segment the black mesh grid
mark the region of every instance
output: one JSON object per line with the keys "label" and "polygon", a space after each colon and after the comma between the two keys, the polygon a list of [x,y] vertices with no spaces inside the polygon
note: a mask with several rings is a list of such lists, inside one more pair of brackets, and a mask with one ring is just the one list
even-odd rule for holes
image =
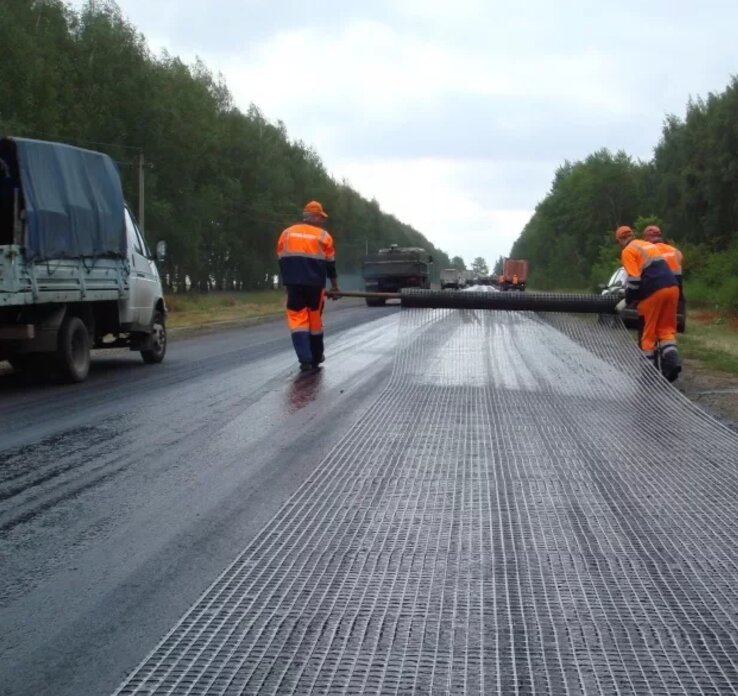
{"label": "black mesh grid", "polygon": [[415,694],[738,694],[738,438],[687,401],[648,365],[616,319],[490,311],[403,309],[394,373],[368,415],[355,424],[299,490],[116,692],[120,694]]}

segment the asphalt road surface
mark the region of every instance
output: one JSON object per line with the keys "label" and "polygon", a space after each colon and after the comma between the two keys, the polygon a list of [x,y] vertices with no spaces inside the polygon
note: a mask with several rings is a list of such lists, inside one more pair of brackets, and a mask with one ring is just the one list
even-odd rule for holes
{"label": "asphalt road surface", "polygon": [[95,356],[89,381],[72,387],[31,384],[6,370],[0,382],[0,694],[75,696],[110,693],[269,519],[369,405],[389,376],[397,335],[398,308],[347,307],[328,302],[325,368],[313,376],[300,376],[284,321],[171,342],[164,364],[146,367],[137,353],[101,351]]}
{"label": "asphalt road surface", "polygon": [[697,409],[643,362],[626,331],[589,317],[455,310],[356,310],[332,311],[325,370],[298,378],[282,325],[264,326],[175,343],[166,365],[149,369],[126,357],[106,358],[83,387],[23,389],[7,377],[0,410],[5,429],[0,472],[0,558],[4,575],[0,600],[0,687],[13,694],[303,694],[323,693],[738,694],[738,437]]}

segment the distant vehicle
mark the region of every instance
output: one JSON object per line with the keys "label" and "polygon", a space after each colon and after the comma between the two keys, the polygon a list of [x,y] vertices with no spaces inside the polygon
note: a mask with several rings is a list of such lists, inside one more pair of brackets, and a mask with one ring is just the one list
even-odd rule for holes
{"label": "distant vehicle", "polygon": [[[124,202],[117,167],[107,155],[58,143],[5,137],[0,140],[0,360],[8,360],[16,370],[53,375],[72,383],[86,379],[89,369],[91,348],[128,348],[140,352],[146,363],[161,363],[166,352],[165,303],[156,263]],[[164,259],[164,242],[157,245],[157,259]]]}
{"label": "distant vehicle", "polygon": [[517,259],[505,258],[503,265],[503,282],[498,283],[502,291],[513,290],[524,291],[527,283],[528,267],[528,260],[524,259]]}
{"label": "distant vehicle", "polygon": [[[624,297],[627,284],[627,273],[624,268],[620,265],[612,275],[606,284],[600,284],[601,295],[615,295]],[[621,319],[627,328],[634,329],[639,329],[640,325],[640,317],[635,307],[626,307],[620,314]],[[680,301],[677,312],[677,331],[684,334],[686,327],[686,307],[683,297]]]}
{"label": "distant vehicle", "polygon": [[440,281],[441,289],[458,289],[464,285],[463,272],[455,268],[450,268],[448,269],[443,269],[440,273]]}
{"label": "distant vehicle", "polygon": [[465,270],[461,273],[463,274],[464,287],[470,287],[478,284],[478,278],[473,271],[469,270]]}
{"label": "distant vehicle", "polygon": [[[433,262],[432,256],[426,249],[415,247],[403,247],[393,244],[388,248],[380,249],[378,253],[365,256],[362,263],[362,275],[365,281],[366,292],[397,292],[405,288],[413,288],[430,289],[430,267]],[[367,298],[365,303],[369,306],[382,306],[386,301],[382,298]]]}

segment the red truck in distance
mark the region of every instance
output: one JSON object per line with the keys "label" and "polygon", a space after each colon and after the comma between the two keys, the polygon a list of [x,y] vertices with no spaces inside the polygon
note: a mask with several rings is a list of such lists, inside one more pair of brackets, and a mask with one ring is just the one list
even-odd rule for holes
{"label": "red truck in distance", "polygon": [[526,287],[528,271],[528,259],[517,259],[505,258],[503,266],[503,274],[499,286],[502,291],[513,290],[524,291]]}

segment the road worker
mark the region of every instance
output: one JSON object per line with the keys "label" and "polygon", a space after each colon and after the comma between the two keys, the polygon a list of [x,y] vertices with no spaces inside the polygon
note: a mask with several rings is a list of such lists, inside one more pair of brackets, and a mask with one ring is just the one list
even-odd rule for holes
{"label": "road worker", "polygon": [[621,255],[623,267],[628,275],[625,296],[626,304],[637,304],[637,310],[642,320],[643,329],[640,339],[640,346],[646,358],[657,365],[657,357],[662,372],[669,381],[674,381],[681,370],[681,362],[676,343],[676,319],[679,290],[676,278],[656,246],[644,240],[635,239],[632,229],[627,226],[621,226],[616,230],[615,237],[622,250]]}
{"label": "road worker", "polygon": [[679,314],[684,315],[685,309],[685,301],[683,289],[682,271],[683,263],[683,256],[680,250],[673,246],[663,241],[662,233],[659,227],[655,225],[649,225],[644,229],[643,236],[645,240],[655,245],[669,266],[677,281],[679,288],[679,301],[677,310]]}
{"label": "road worker", "polygon": [[304,206],[302,223],[295,224],[282,231],[277,243],[277,252],[281,277],[287,293],[286,313],[293,344],[302,372],[315,370],[324,360],[324,348],[322,314],[324,309],[326,279],[330,280],[332,289],[338,291],[333,238],[324,227],[327,215],[318,201],[310,201]]}

